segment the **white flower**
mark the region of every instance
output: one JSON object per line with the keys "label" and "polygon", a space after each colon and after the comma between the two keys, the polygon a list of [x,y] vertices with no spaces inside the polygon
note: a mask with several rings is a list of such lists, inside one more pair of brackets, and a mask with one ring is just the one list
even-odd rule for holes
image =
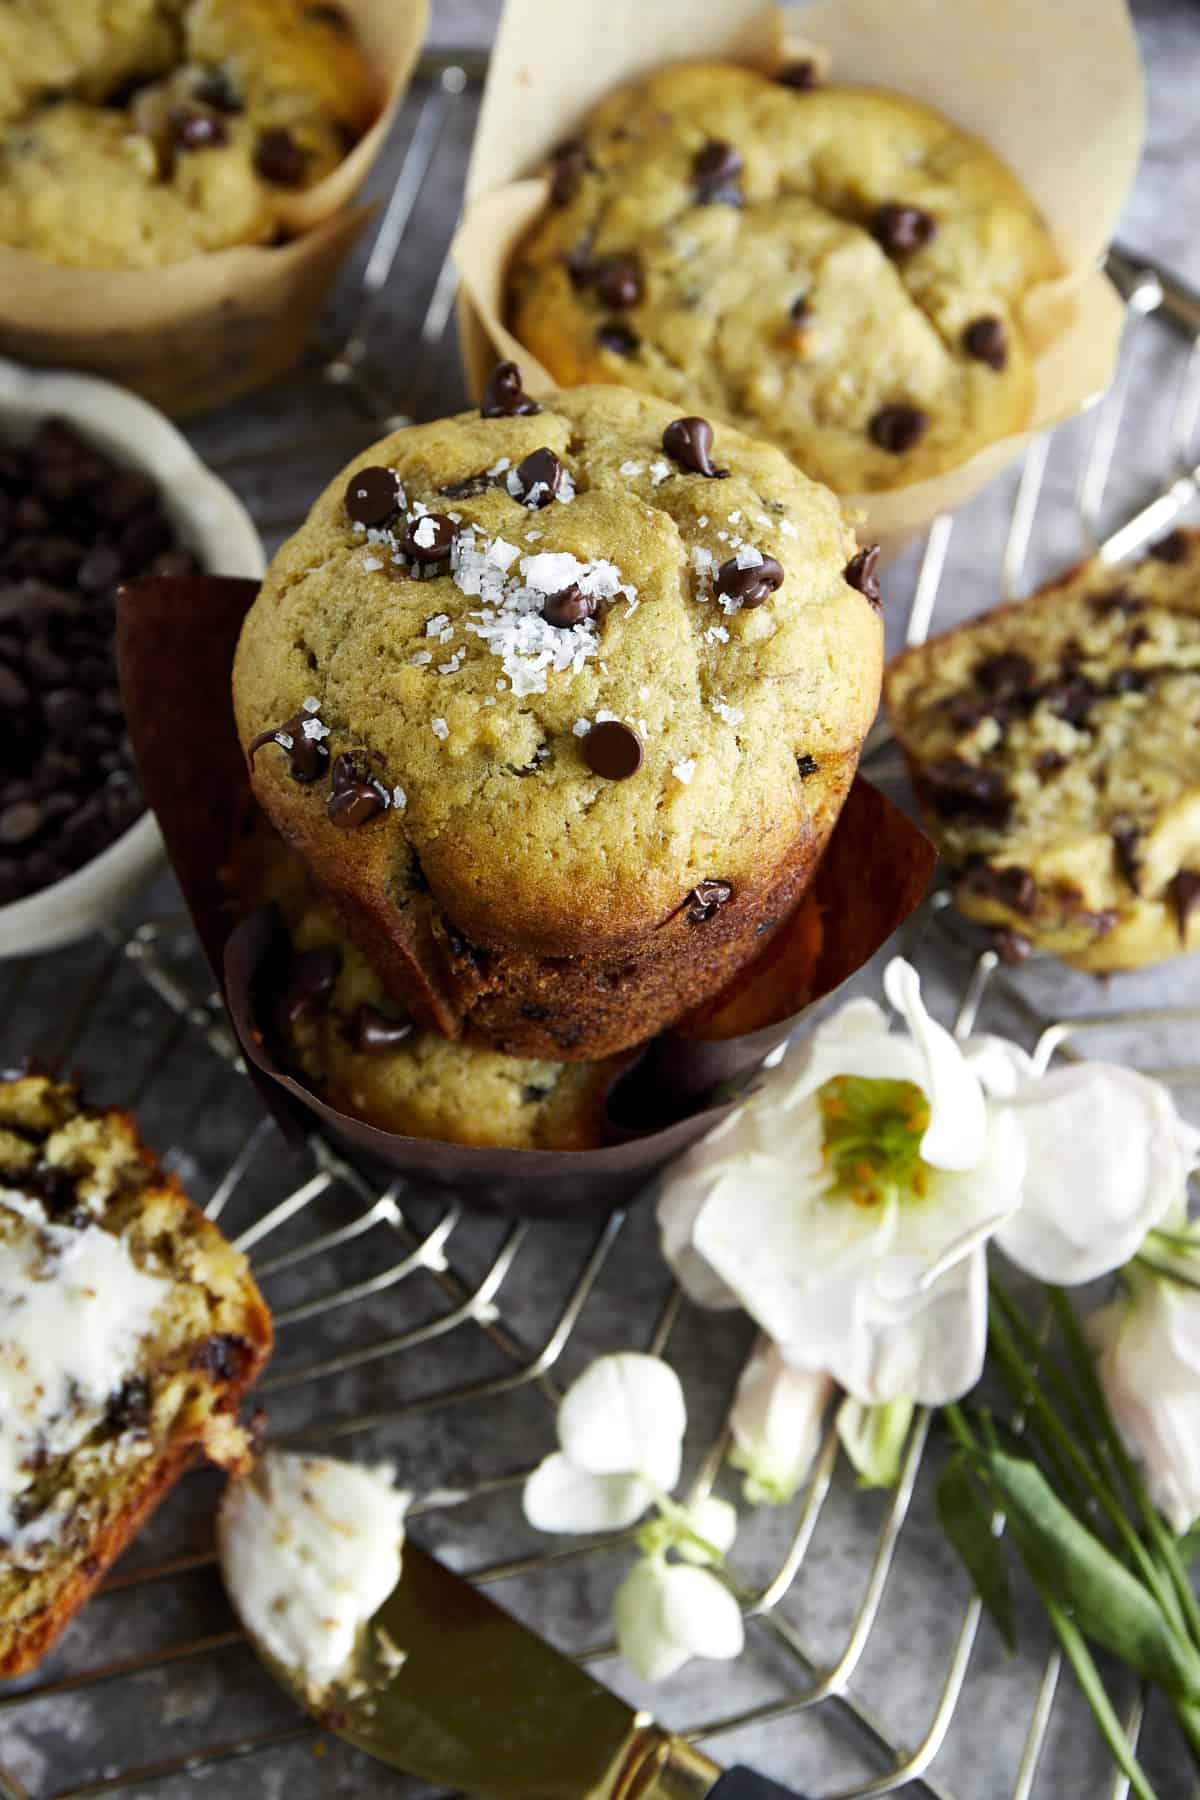
{"label": "white flower", "polygon": [[558,1416],[559,1451],[548,1456],[527,1480],[524,1492],[524,1513],[535,1527],[546,1532],[586,1532],[621,1529],[635,1522],[657,1496],[669,1494],[679,1478],[686,1413],[681,1386],[673,1370],[658,1358],[630,1353],[600,1357],[570,1386],[561,1403]]}
{"label": "white flower", "polygon": [[809,1471],[820,1443],[822,1421],[834,1386],[827,1374],[789,1368],[776,1345],[763,1341],[745,1368],[737,1390],[729,1421],[735,1444],[728,1461],[745,1472],[744,1491],[748,1503],[784,1505],[792,1500]]}
{"label": "white flower", "polygon": [[905,1397],[937,1405],[966,1393],[981,1373],[986,1339],[986,1243],[1019,1206],[1025,1159],[1022,1132],[1004,1112],[989,1112],[979,1080],[953,1037],[927,1015],[915,969],[895,958],[885,972],[885,990],[908,1030],[892,1033],[881,1009],[868,999],[851,1000],[762,1079],[760,1090],[668,1174],[658,1208],[664,1251],[692,1297],[740,1301],[795,1368],[828,1373],[853,1396],[872,1406]]}
{"label": "white flower", "polygon": [[628,1664],[643,1679],[654,1683],[671,1675],[693,1656],[724,1660],[738,1656],[744,1645],[743,1619],[735,1598],[716,1576],[706,1569],[670,1563],[663,1556],[643,1557],[623,1580],[614,1600],[614,1613],[619,1650]]}
{"label": "white flower", "polygon": [[1025,1141],[1027,1165],[1021,1208],[998,1229],[997,1243],[1010,1259],[1042,1281],[1063,1285],[1082,1284],[1119,1268],[1133,1256],[1146,1232],[1185,1204],[1188,1172],[1195,1165],[1200,1134],[1179,1118],[1169,1091],[1153,1079],[1117,1065],[1096,1061],[1063,1066],[1039,1077],[1030,1059],[1014,1045],[993,1037],[968,1044],[968,1059],[992,1097],[993,1110],[1017,1124]]}
{"label": "white flower", "polygon": [[[1098,1373],[1110,1413],[1127,1445],[1143,1464],[1151,1498],[1176,1532],[1182,1534],[1200,1517],[1200,1289],[1135,1265],[1124,1272],[1126,1296],[1092,1315],[1087,1329],[1098,1354]],[[1193,1270],[1200,1274],[1200,1239],[1197,1235]]]}

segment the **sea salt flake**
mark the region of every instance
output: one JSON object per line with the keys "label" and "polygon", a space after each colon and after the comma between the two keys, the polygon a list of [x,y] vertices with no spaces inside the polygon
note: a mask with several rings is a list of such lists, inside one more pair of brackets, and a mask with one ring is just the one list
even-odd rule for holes
{"label": "sea salt flake", "polygon": [[446,740],[449,736],[449,728],[445,718],[435,717],[431,723],[431,728],[435,736],[440,740]]}
{"label": "sea salt flake", "polygon": [[591,728],[590,722],[585,718],[577,718],[572,727],[573,734],[577,737],[581,738],[587,735]]}
{"label": "sea salt flake", "polygon": [[421,666],[426,665],[432,662],[432,652],[425,650],[421,650],[414,653],[409,660],[410,664],[416,666]]}
{"label": "sea salt flake", "polygon": [[635,477],[641,475],[644,471],[644,464],[631,460],[627,460],[619,466],[619,474],[628,477]]}
{"label": "sea salt flake", "polygon": [[789,519],[784,518],[779,521],[779,530],[785,535],[791,538],[799,538],[799,531],[795,524]]}
{"label": "sea salt flake", "polygon": [[310,714],[318,713],[320,709],[320,702],[318,698],[310,695],[304,698],[302,702],[302,710]]}
{"label": "sea salt flake", "polygon": [[488,477],[493,478],[501,474],[510,469],[511,465],[511,459],[507,457],[502,457],[485,471]]}
{"label": "sea salt flake", "polygon": [[449,616],[443,613],[430,617],[425,623],[425,637],[430,638],[439,636],[443,629],[450,624]]}
{"label": "sea salt flake", "polygon": [[602,708],[597,711],[596,718],[596,723],[607,722],[620,722],[618,715],[611,711]]}
{"label": "sea salt flake", "polygon": [[649,471],[653,485],[657,487],[673,473],[670,464],[660,459],[651,463]]}
{"label": "sea salt flake", "polygon": [[489,561],[493,563],[506,573],[519,553],[518,547],[501,538],[496,538],[488,547],[485,553]]}
{"label": "sea salt flake", "polygon": [[407,801],[407,797],[405,789],[398,785],[393,787],[391,794],[392,805],[398,810],[402,810],[406,807]]}
{"label": "sea salt flake", "polygon": [[708,515],[701,515],[697,520],[698,527],[702,529],[707,527],[709,523]]}
{"label": "sea salt flake", "polygon": [[274,741],[286,750],[290,751],[294,746],[294,739],[288,732],[281,730],[274,732]]}
{"label": "sea salt flake", "polygon": [[363,557],[361,566],[364,571],[371,572],[377,571],[383,568],[384,564],[382,560],[373,556]]}
{"label": "sea salt flake", "polygon": [[728,522],[735,525],[740,524],[742,517],[741,509],[733,511],[727,515]]}
{"label": "sea salt flake", "polygon": [[525,541],[531,543],[539,541],[544,537],[544,533],[539,530],[530,530],[525,533]]}
{"label": "sea salt flake", "polygon": [[310,717],[303,722],[302,730],[304,738],[318,742],[331,735],[330,728],[323,724],[319,719]]}
{"label": "sea salt flake", "polygon": [[758,567],[763,563],[763,553],[752,546],[742,545],[736,552],[736,564],[739,569]]}
{"label": "sea salt flake", "polygon": [[682,784],[687,785],[692,781],[696,767],[696,762],[694,758],[684,758],[672,766],[672,773]]}
{"label": "sea salt flake", "polygon": [[453,625],[447,625],[438,635],[438,641],[443,644],[452,642],[455,629]]}
{"label": "sea salt flake", "polygon": [[733,727],[741,723],[744,717],[742,709],[733,706],[719,699],[714,699],[711,703],[714,711],[723,721]]}
{"label": "sea salt flake", "polygon": [[419,548],[430,548],[437,543],[438,531],[432,517],[426,516],[419,519],[413,533],[413,541]]}

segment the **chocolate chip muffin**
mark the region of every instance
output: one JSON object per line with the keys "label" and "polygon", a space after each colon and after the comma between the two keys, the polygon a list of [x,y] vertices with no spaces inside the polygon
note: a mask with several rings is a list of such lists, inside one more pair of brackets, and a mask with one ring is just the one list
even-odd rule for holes
{"label": "chocolate chip muffin", "polygon": [[782,447],[805,471],[843,493],[868,493],[935,476],[1028,422],[1034,400],[1032,352],[1021,318],[1026,293],[1059,270],[1053,243],[1019,182],[993,152],[931,109],[899,95],[855,86],[816,87],[788,72],[778,80],[729,64],[673,66],[609,96],[553,161],[548,210],[518,250],[510,273],[509,324],[559,382],[620,381],[729,421]]}
{"label": "chocolate chip muffin", "polygon": [[640,1042],[721,988],[769,940],[806,884],[846,794],[877,699],[882,644],[873,551],[859,549],[837,501],[771,448],[625,388],[580,388],[535,405],[511,364],[500,366],[479,412],[407,429],[375,444],[329,485],[302,528],[278,553],[244,627],[234,667],[234,704],[258,802],[300,852],[398,1003],[421,1023],[520,1056],[591,1061]]}
{"label": "chocolate chip muffin", "polygon": [[268,242],[278,233],[282,202],[330,173],[369,124],[375,109],[371,78],[347,17],[338,7],[292,0],[126,0],[123,6],[63,0],[34,19],[25,7],[0,6],[0,193],[0,242],[32,251],[55,263],[84,268],[152,268],[234,244]]}
{"label": "chocolate chip muffin", "polygon": [[629,1058],[617,1056],[598,1063],[572,1063],[506,1055],[480,1045],[453,1043],[399,1012],[364,956],[347,937],[331,907],[316,896],[303,862],[265,824],[238,856],[237,885],[244,906],[276,905],[283,919],[291,946],[289,975],[275,1011],[277,1031],[289,1067],[329,1105],[387,1131],[471,1145],[550,1150],[590,1149],[603,1142],[604,1095]]}
{"label": "chocolate chip muffin", "polygon": [[0,1485],[0,1677],[19,1674],[35,1664],[100,1581],[106,1569],[200,1450],[231,1469],[248,1461],[248,1437],[236,1420],[239,1397],[260,1371],[272,1344],[271,1320],[242,1257],[159,1167],[126,1114],[84,1107],[74,1089],[38,1074],[0,1079]]}
{"label": "chocolate chip muffin", "polygon": [[1001,608],[897,658],[885,677],[887,704],[926,814],[954,877],[956,902],[964,914],[998,928],[1001,951],[1017,957],[1033,945],[1083,969],[1107,971],[1153,964],[1200,945],[1200,532],[1177,530],[1136,566],[1085,565],[1023,603]]}

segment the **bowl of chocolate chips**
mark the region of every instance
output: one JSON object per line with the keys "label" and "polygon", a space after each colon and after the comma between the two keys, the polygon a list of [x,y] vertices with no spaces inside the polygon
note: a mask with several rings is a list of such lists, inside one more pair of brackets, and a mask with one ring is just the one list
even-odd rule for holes
{"label": "bowl of chocolate chips", "polygon": [[179,432],[155,409],[122,389],[85,375],[30,372],[0,359],[0,715],[4,724],[0,771],[0,957],[34,953],[77,939],[109,922],[158,869],[163,858],[160,835],[143,799],[125,727],[116,672],[115,599],[120,585],[142,575],[208,572],[259,577],[264,556],[254,525],[235,495],[201,463]]}

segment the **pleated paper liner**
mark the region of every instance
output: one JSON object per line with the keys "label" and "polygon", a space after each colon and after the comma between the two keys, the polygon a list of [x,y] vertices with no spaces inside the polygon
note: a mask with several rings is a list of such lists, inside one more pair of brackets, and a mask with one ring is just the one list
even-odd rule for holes
{"label": "pleated paper liner", "polygon": [[371,208],[350,204],[381,147],[410,79],[428,24],[428,0],[340,0],[379,82],[379,113],[373,125],[333,172],[311,188],[286,197],[282,207],[286,241],[276,245],[234,246],[154,269],[77,269],[54,264],[30,252],[0,244],[0,352],[24,363],[90,370],[130,388],[175,417],[215,406],[261,386],[298,363],[345,256],[371,215]]}
{"label": "pleated paper liner", "polygon": [[651,1042],[611,1086],[606,1103],[608,1144],[595,1150],[564,1152],[463,1146],[386,1132],[336,1110],[280,1064],[270,1025],[281,982],[282,932],[272,913],[238,918],[221,873],[229,860],[236,823],[252,802],[230,696],[230,670],[242,620],[258,589],[255,582],[195,576],[134,582],[122,592],[118,649],[125,711],[144,790],[159,820],[171,862],[264,1103],[292,1138],[317,1126],[357,1158],[452,1192],[467,1204],[532,1216],[610,1209],[631,1199],[662,1165],[719,1122],[769,1053],[878,950],[920,903],[933,868],[934,848],[916,826],[865,780],[856,779],[812,885],[769,950],[724,994]]}
{"label": "pleated paper liner", "polygon": [[[1024,448],[1031,436],[1081,411],[1105,389],[1115,366],[1123,317],[1122,301],[1099,269],[1140,157],[1143,123],[1142,73],[1125,0],[882,0],[823,0],[789,16],[756,0],[609,0],[601,7],[588,0],[506,0],[472,154],[465,217],[454,247],[461,278],[460,339],[468,383],[475,396],[498,358],[518,360],[528,392],[543,394],[558,384],[504,325],[506,273],[517,244],[545,207],[549,182],[532,174],[556,146],[576,135],[584,116],[609,90],[684,58],[728,60],[770,72],[805,54],[835,80],[873,85],[922,100],[980,137],[1008,161],[1041,211],[1059,247],[1065,275],[1032,291],[1025,304],[1025,324],[1038,351],[1034,408],[1026,432],[999,440],[944,475],[885,492],[844,497],[865,516],[859,536],[891,547],[969,499]],[[797,16],[806,36],[802,45],[789,32]]]}

